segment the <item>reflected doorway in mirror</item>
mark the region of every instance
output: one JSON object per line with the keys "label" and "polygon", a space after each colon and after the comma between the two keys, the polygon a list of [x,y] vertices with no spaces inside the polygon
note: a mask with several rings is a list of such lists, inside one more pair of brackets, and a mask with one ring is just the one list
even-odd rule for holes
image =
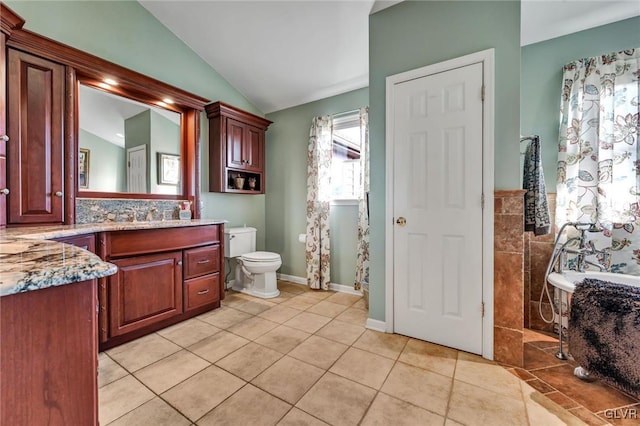
{"label": "reflected doorway in mirror", "polygon": [[157,153],[158,159],[158,184],[165,185],[178,185],[180,178],[180,156],[178,155],[163,153]]}
{"label": "reflected doorway in mirror", "polygon": [[78,166],[78,182],[79,188],[88,188],[89,184],[89,178],[90,156],[90,149],[80,148],[78,157],[79,161]]}

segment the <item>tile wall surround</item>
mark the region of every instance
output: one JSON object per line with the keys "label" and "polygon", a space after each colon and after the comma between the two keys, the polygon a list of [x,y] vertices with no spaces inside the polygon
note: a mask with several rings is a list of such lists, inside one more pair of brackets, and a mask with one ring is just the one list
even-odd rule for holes
{"label": "tile wall surround", "polygon": [[[532,329],[546,331],[552,331],[552,324],[547,324],[541,319],[538,308],[540,296],[545,280],[546,269],[552,253],[555,235],[557,228],[554,224],[550,234],[539,236],[534,236],[532,232],[524,232],[524,253],[525,257],[524,276],[524,299],[523,303],[524,311],[524,327]],[[551,214],[551,224],[555,223],[556,193],[548,193],[548,201]],[[546,318],[551,316],[551,306],[545,296],[542,307]]]}
{"label": "tile wall surround", "polygon": [[[534,236],[532,232],[524,232],[523,190],[495,190],[494,251],[494,351],[496,361],[518,366],[522,364],[522,333],[524,328],[546,331],[552,331],[552,325],[541,320],[538,310],[540,293],[543,287],[546,269],[552,252],[556,228],[553,224],[553,233],[541,236]],[[551,215],[551,222],[554,223],[556,193],[548,193],[548,199]],[[547,300],[542,306],[546,317],[551,316],[551,307]]]}
{"label": "tile wall surround", "polygon": [[135,211],[135,221],[145,221],[150,212],[153,221],[166,220],[175,220],[179,219],[179,206],[182,200],[157,200],[135,199],[100,199],[76,198],[76,224],[116,222],[132,222]]}
{"label": "tile wall surround", "polygon": [[498,362],[522,368],[524,360],[523,352],[524,300],[524,190],[496,190],[494,194],[494,359]]}

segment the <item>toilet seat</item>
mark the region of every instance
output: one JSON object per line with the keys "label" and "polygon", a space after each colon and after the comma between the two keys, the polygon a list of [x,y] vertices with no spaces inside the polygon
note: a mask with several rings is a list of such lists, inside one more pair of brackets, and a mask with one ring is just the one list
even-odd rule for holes
{"label": "toilet seat", "polygon": [[270,262],[277,261],[281,260],[280,255],[276,253],[270,252],[260,251],[248,253],[242,255],[242,259],[251,262]]}

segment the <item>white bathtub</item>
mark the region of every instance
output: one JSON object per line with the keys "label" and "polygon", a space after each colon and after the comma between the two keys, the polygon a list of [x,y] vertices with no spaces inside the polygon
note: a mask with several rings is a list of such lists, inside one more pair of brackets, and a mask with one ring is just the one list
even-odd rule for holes
{"label": "white bathtub", "polygon": [[548,282],[555,287],[570,293],[574,292],[576,284],[582,281],[586,278],[590,278],[615,283],[630,285],[636,287],[640,287],[640,276],[627,275],[618,273],[590,271],[582,272],[568,270],[561,273],[553,272],[548,275]]}

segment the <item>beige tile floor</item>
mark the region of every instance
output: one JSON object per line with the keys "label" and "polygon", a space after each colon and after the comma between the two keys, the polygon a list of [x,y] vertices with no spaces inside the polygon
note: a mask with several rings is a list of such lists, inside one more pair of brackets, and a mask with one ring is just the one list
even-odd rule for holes
{"label": "beige tile floor", "polygon": [[281,296],[275,299],[262,300],[235,293],[228,294],[221,308],[99,354],[99,416],[101,425],[251,425],[473,425],[529,425],[533,426],[582,425],[582,421],[502,367],[477,356],[398,335],[385,334],[365,329],[367,315],[362,298],[344,293],[310,291],[306,287],[279,281]]}

